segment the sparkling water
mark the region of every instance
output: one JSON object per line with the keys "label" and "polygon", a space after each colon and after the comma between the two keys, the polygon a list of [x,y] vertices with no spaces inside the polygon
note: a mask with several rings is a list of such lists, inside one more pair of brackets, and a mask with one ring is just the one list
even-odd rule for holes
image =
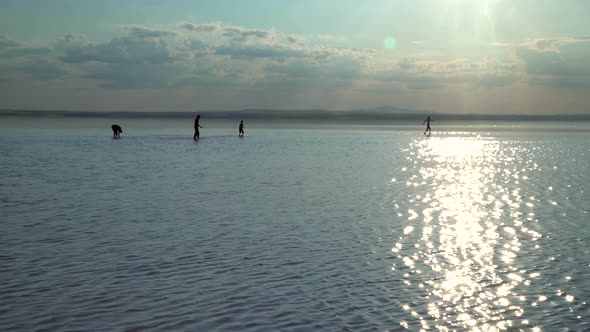
{"label": "sparkling water", "polygon": [[432,137],[423,137],[421,127],[266,128],[263,124],[246,124],[246,137],[238,138],[238,123],[209,123],[204,119],[199,142],[192,141],[192,121],[118,120],[124,131],[121,139],[113,139],[109,119],[2,119],[0,146],[0,329],[7,331],[51,330],[258,331],[383,331],[388,330],[577,331],[590,330],[590,126],[560,124],[464,126],[460,124],[434,127]]}

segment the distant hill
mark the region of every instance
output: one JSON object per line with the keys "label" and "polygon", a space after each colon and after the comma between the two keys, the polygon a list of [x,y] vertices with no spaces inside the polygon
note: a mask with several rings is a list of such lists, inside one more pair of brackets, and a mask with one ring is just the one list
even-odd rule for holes
{"label": "distant hill", "polygon": [[233,120],[296,121],[337,122],[348,122],[369,123],[387,121],[422,121],[426,115],[431,115],[435,121],[590,121],[590,114],[550,115],[510,114],[465,114],[439,113],[431,111],[402,109],[391,107],[343,110],[285,110],[249,109],[230,111],[217,110],[213,111],[171,112],[114,112],[108,111],[100,112],[45,110],[0,110],[0,116],[43,117],[67,117],[90,118],[153,118],[192,119],[197,112],[208,119]]}

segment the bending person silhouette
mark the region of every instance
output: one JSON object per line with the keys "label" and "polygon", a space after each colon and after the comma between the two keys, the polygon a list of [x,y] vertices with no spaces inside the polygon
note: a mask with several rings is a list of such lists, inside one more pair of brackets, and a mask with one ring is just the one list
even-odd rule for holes
{"label": "bending person silhouette", "polygon": [[194,130],[195,130],[193,138],[195,140],[199,139],[199,134],[200,136],[199,129],[200,128],[204,128],[199,124],[200,116],[201,115],[197,115],[194,122]]}
{"label": "bending person silhouette", "polygon": [[243,137],[245,133],[244,130],[244,123],[242,119],[239,125],[239,137]]}
{"label": "bending person silhouette", "polygon": [[427,117],[423,122],[424,125],[426,122],[426,131],[425,129],[424,134],[425,136],[428,131],[428,136],[430,136],[431,132],[430,122],[434,120],[431,120],[430,116],[427,116]]}
{"label": "bending person silhouette", "polygon": [[113,138],[118,138],[122,137],[119,135],[123,132],[121,127],[119,125],[115,124],[114,123],[111,127],[113,131]]}

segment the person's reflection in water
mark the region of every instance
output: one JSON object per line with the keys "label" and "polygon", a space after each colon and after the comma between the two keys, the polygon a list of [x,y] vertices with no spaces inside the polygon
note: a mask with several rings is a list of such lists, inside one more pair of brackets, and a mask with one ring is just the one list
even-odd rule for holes
{"label": "person's reflection in water", "polygon": [[122,137],[119,135],[123,132],[121,127],[119,125],[115,124],[114,123],[111,127],[113,131],[113,138],[115,138],[116,139]]}

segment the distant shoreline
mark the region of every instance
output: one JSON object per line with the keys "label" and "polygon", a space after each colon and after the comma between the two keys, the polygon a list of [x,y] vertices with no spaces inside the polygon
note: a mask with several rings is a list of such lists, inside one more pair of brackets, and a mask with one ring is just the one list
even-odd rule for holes
{"label": "distant shoreline", "polygon": [[590,121],[590,114],[544,115],[518,114],[469,114],[441,113],[422,111],[411,112],[407,110],[402,111],[396,110],[380,110],[371,109],[367,110],[345,110],[339,111],[317,110],[249,110],[227,111],[159,112],[97,112],[38,110],[0,110],[0,117],[10,116],[15,117],[34,117],[53,118],[57,117],[72,118],[111,118],[116,119],[120,118],[173,119],[192,119],[197,112],[208,119],[225,120],[241,120],[288,121],[348,122],[399,121],[422,121],[426,115],[431,115],[435,121],[495,121],[504,122],[508,121],[553,122],[567,122]]}

